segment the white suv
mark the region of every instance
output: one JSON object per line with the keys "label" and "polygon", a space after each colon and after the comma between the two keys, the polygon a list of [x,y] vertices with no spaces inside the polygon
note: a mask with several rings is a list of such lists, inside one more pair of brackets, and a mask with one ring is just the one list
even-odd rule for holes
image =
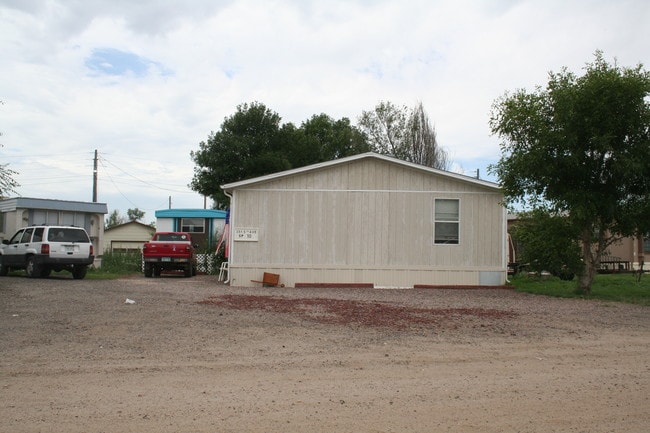
{"label": "white suv", "polygon": [[69,226],[39,226],[23,227],[15,233],[10,240],[3,240],[0,250],[0,276],[6,276],[10,270],[19,269],[24,269],[28,277],[36,278],[49,276],[52,271],[59,272],[63,270],[70,271],[75,279],[84,279],[88,266],[94,262],[94,253],[93,246],[86,231],[82,228]]}

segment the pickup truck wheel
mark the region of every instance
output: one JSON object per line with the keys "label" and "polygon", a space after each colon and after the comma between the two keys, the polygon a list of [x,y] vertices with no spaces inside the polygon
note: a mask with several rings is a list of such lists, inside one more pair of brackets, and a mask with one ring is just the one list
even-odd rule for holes
{"label": "pickup truck wheel", "polygon": [[74,279],[82,279],[86,276],[87,270],[87,266],[85,265],[75,265],[72,270],[72,274]]}
{"label": "pickup truck wheel", "polygon": [[33,256],[31,256],[27,258],[25,270],[27,277],[32,278],[37,278],[41,276],[41,271],[40,267],[36,262]]}
{"label": "pickup truck wheel", "polygon": [[9,271],[9,267],[5,266],[3,263],[2,257],[0,255],[0,276],[7,276]]}
{"label": "pickup truck wheel", "polygon": [[161,267],[154,265],[153,266],[153,276],[156,277],[160,277],[161,273]]}
{"label": "pickup truck wheel", "polygon": [[145,263],[144,268],[144,276],[148,278],[152,277],[153,275],[153,268],[152,264],[148,263]]}
{"label": "pickup truck wheel", "polygon": [[41,278],[45,278],[49,277],[52,271],[52,269],[48,267],[44,267],[41,269],[40,276]]}
{"label": "pickup truck wheel", "polygon": [[187,266],[184,270],[184,276],[187,277],[191,277],[192,275],[192,267],[191,265],[187,265]]}

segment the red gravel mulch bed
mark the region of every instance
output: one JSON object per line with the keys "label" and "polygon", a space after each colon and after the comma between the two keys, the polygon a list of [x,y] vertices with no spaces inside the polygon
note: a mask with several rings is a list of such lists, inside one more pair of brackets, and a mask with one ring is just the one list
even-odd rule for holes
{"label": "red gravel mulch bed", "polygon": [[325,324],[356,325],[371,327],[388,327],[402,329],[420,325],[440,325],[470,319],[507,319],[517,316],[514,312],[493,309],[475,308],[418,308],[385,303],[350,300],[315,298],[287,298],[272,296],[240,295],[224,295],[209,298],[198,303],[205,305],[214,305],[235,310],[253,310],[296,315],[302,318]]}

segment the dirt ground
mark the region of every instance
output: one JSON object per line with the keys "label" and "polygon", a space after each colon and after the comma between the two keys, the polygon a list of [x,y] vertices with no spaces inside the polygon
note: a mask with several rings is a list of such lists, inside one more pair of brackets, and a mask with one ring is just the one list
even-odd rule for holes
{"label": "dirt ground", "polygon": [[583,432],[650,432],[650,311],[647,307],[595,301],[563,300],[521,294],[508,290],[431,290],[228,288],[209,276],[154,278],[136,277],[111,281],[73,280],[68,277],[33,280],[22,277],[0,277],[0,432]]}

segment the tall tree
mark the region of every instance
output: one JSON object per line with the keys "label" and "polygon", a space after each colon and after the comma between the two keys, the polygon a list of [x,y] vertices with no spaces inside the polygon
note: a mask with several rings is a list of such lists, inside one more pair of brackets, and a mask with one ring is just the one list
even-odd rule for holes
{"label": "tall tree", "polygon": [[529,207],[567,215],[567,221],[580,234],[583,268],[578,283],[581,292],[588,293],[602,256],[610,245],[622,236],[638,235],[650,230],[650,101],[650,75],[640,64],[632,68],[623,68],[605,61],[601,52],[597,51],[593,62],[586,65],[584,75],[578,77],[564,68],[558,73],[550,73],[547,86],[531,92],[521,90],[502,96],[493,106],[490,121],[491,130],[502,139],[500,160],[490,170],[499,176],[508,204],[520,203]]}
{"label": "tall tree", "polygon": [[370,151],[370,147],[361,131],[351,124],[349,118],[343,118],[336,120],[329,116],[324,114],[314,115],[308,120],[302,123],[300,129],[302,133],[303,141],[310,153],[314,155],[313,163],[332,160]]}
{"label": "tall tree", "polygon": [[407,145],[410,150],[412,161],[427,166],[442,169],[447,169],[449,165],[449,160],[447,152],[438,144],[436,132],[421,102],[416,105],[412,112],[407,129],[408,134]]}
{"label": "tall tree", "polygon": [[381,154],[393,156],[397,158],[404,159],[404,138],[406,128],[408,123],[409,109],[405,106],[399,107],[390,102],[382,101],[371,111],[363,111],[358,120],[359,126],[366,135],[374,151]]}
{"label": "tall tree", "polygon": [[105,222],[105,227],[106,229],[123,224],[125,222],[125,218],[121,216],[120,215],[119,210],[115,209],[109,215]]}
{"label": "tall tree", "polygon": [[135,209],[128,209],[127,212],[127,217],[129,221],[138,221],[143,219],[145,215],[145,212],[137,208],[133,208]]}
{"label": "tall tree", "polygon": [[8,168],[8,164],[0,164],[0,198],[4,198],[10,194],[15,193],[15,189],[18,187],[18,183],[14,180],[13,176],[18,173]]}
{"label": "tall tree", "polygon": [[234,115],[226,119],[217,133],[211,133],[206,142],[201,142],[198,151],[191,152],[191,156],[195,163],[194,176],[190,185],[192,189],[212,198],[218,208],[225,208],[228,204],[228,199],[221,190],[220,185],[245,179],[365,152],[370,149],[363,134],[345,118],[335,120],[324,114],[316,115],[306,121],[298,128],[290,123],[282,125],[280,116],[260,103],[239,105]]}
{"label": "tall tree", "polygon": [[199,150],[190,152],[195,165],[194,175],[189,187],[201,194],[212,198],[217,208],[226,208],[228,199],[221,190],[220,185],[291,168],[291,164],[281,149],[286,136],[281,133],[280,123],[281,117],[261,103],[255,103],[239,105],[235,114],[225,119],[219,132],[209,134],[208,140],[199,144]]}
{"label": "tall tree", "polygon": [[366,135],[373,150],[379,153],[392,156],[399,159],[440,169],[448,169],[449,161],[446,151],[438,144],[435,131],[421,102],[411,109],[405,106],[399,107],[390,102],[381,101],[372,111],[363,111],[358,120],[359,126]]}
{"label": "tall tree", "polygon": [[[15,189],[19,186],[17,182],[12,177],[18,173],[8,168],[8,164],[0,164],[0,198],[3,198],[7,196],[11,193],[15,193]],[[0,105],[4,105],[4,102],[0,100]],[[0,148],[4,145],[0,144]],[[2,134],[0,131],[0,137]]]}

